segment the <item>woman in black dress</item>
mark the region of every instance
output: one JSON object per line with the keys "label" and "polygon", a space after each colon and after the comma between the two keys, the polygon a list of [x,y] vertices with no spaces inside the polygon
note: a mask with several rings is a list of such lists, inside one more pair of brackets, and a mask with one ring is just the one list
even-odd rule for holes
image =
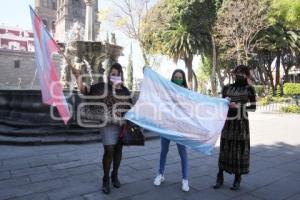
{"label": "woman in black dress", "polygon": [[222,97],[230,99],[230,106],[226,122],[222,131],[220,145],[220,151],[218,164],[219,170],[216,183],[214,189],[220,188],[223,184],[224,179],[223,172],[224,171],[230,174],[234,174],[235,178],[231,190],[237,190],[240,188],[241,176],[249,173],[250,151],[250,137],[249,130],[248,111],[256,111],[256,95],[254,87],[249,84],[250,74],[248,67],[241,65],[236,67],[234,71],[235,81],[234,83],[224,87],[222,91]]}

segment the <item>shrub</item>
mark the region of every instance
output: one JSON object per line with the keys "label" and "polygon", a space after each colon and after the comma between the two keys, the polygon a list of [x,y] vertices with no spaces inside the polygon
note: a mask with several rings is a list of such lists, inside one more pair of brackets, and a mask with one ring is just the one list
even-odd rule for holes
{"label": "shrub", "polygon": [[268,96],[261,98],[261,100],[259,102],[260,105],[265,106],[271,103],[272,101],[272,96]]}
{"label": "shrub", "polygon": [[300,83],[285,83],[283,89],[285,95],[300,95]]}
{"label": "shrub", "polygon": [[258,97],[259,96],[260,97],[265,96],[265,89],[264,85],[254,85],[255,90]]}
{"label": "shrub", "polygon": [[300,113],[300,106],[294,105],[289,105],[291,106],[282,107],[281,110],[282,112],[291,113]]}

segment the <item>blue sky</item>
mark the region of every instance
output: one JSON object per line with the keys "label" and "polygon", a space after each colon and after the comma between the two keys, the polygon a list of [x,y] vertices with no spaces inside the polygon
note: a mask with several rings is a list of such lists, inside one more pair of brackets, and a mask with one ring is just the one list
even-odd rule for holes
{"label": "blue sky", "polygon": [[28,5],[32,5],[34,8],[34,0],[6,0],[1,2],[0,13],[0,23],[3,23],[9,26],[17,26],[27,29],[31,30],[31,23],[30,18]]}
{"label": "blue sky", "polygon": [[[34,0],[2,0],[0,10],[0,23],[3,23],[8,26],[18,26],[25,29],[31,30],[31,22],[28,5],[34,6]],[[141,78],[142,76],[143,59],[137,43],[128,38],[123,34],[117,30],[112,30],[111,25],[107,22],[102,22],[101,27],[102,33],[101,37],[106,39],[106,32],[112,32],[112,31],[116,33],[117,41],[118,44],[124,47],[124,56],[120,57],[119,61],[123,66],[127,66],[129,51],[130,53],[130,44],[133,43],[133,55],[134,73],[135,77]],[[167,78],[171,76],[172,71],[176,68],[184,69],[184,65],[183,62],[178,62],[177,66],[171,61],[167,59],[163,59],[159,62],[161,62],[161,66],[158,70],[161,74]],[[99,9],[106,9],[113,6],[112,1],[110,0],[99,0]]]}

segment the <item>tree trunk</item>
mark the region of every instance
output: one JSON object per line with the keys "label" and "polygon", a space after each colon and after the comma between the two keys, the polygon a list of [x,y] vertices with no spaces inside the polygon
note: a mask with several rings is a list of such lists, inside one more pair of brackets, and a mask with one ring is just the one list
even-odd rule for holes
{"label": "tree trunk", "polygon": [[272,63],[272,60],[268,60],[267,63],[267,70],[266,68],[268,78],[269,78],[271,89],[272,87],[272,92],[274,96],[276,93],[276,88],[274,82],[274,80],[272,72],[272,65],[271,67]]}
{"label": "tree trunk", "polygon": [[184,60],[187,70],[188,74],[187,75],[188,85],[190,89],[193,89],[193,81],[192,83],[193,77],[193,71],[192,66],[193,56],[191,56],[187,58],[184,58]]}
{"label": "tree trunk", "polygon": [[139,41],[139,45],[142,52],[143,59],[145,64],[143,65],[148,66],[149,66],[150,63],[149,62],[147,55],[145,51],[145,47],[144,49],[143,45],[141,41]]}
{"label": "tree trunk", "polygon": [[280,84],[280,69],[281,53],[279,49],[277,49],[276,63],[275,78],[275,86],[276,90],[277,88]]}
{"label": "tree trunk", "polygon": [[213,62],[211,77],[211,84],[212,94],[213,96],[217,96],[217,87],[216,76],[217,60],[217,56],[215,40],[213,35],[211,35],[212,47],[212,62]]}
{"label": "tree trunk", "polygon": [[224,77],[222,77],[221,72],[219,68],[217,68],[217,73],[220,86],[222,89],[224,86]]}
{"label": "tree trunk", "polygon": [[260,81],[261,84],[266,85],[266,83],[265,79],[263,75],[263,72],[261,68],[262,64],[260,62],[257,67],[258,72]]}
{"label": "tree trunk", "polygon": [[192,68],[192,72],[194,81],[195,84],[194,85],[194,91],[198,91],[198,80],[194,70]]}

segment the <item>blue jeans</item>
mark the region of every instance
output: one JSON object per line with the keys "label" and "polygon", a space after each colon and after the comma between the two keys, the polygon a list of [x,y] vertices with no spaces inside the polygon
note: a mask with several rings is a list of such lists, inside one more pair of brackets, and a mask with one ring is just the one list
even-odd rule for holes
{"label": "blue jeans", "polygon": [[[167,157],[167,152],[168,154],[169,148],[170,140],[169,140],[165,138],[161,137],[161,148],[160,161],[159,170],[159,174],[164,174],[165,165]],[[181,159],[182,175],[183,179],[188,179],[188,161],[186,148],[184,145],[178,144],[177,145],[178,152],[179,154]]]}

